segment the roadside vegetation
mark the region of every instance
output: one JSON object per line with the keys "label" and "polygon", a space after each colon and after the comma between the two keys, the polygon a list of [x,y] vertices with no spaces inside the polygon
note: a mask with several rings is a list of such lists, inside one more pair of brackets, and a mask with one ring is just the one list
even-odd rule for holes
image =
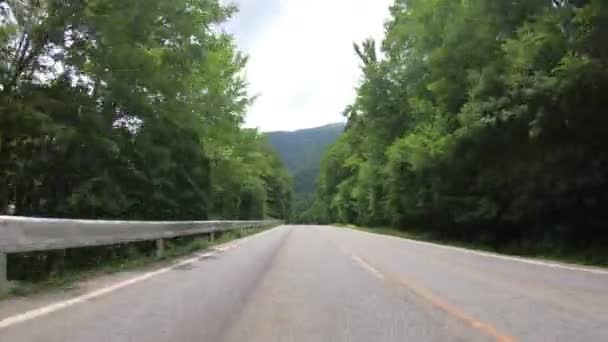
{"label": "roadside vegetation", "polygon": [[608,3],[603,0],[454,1],[450,0],[397,0],[392,8],[383,42],[368,40],[354,46],[363,74],[355,100],[344,112],[348,120],[345,132],[326,154],[319,177],[315,205],[306,215],[309,221],[327,223],[338,222],[368,226],[393,226],[404,232],[414,232],[432,240],[486,247],[490,250],[529,255],[565,257],[586,263],[605,264],[608,259],[608,213],[606,206],[608,199],[608,117],[605,113],[608,105]]}
{"label": "roadside vegetation", "polygon": [[245,112],[254,98],[248,95],[244,72],[248,58],[237,50],[233,37],[219,29],[237,10],[221,1],[157,0],[24,0],[20,1],[0,1],[0,214],[13,205],[17,216],[106,219],[177,220],[287,218],[290,212],[291,181],[279,158],[257,130],[242,128]]}
{"label": "roadside vegetation", "polygon": [[[238,10],[224,1],[154,0],[26,0],[0,2],[0,214],[13,207],[17,216],[137,220],[278,219],[397,228],[374,231],[515,254],[557,258],[592,264],[608,264],[608,116],[604,114],[608,104],[608,3],[604,0],[537,0],[515,1],[479,0],[394,0],[383,41],[367,40],[353,47],[361,62],[362,77],[354,101],[343,111],[348,121],[342,135],[328,150],[321,165],[312,207],[310,203],[311,170],[319,168],[311,157],[301,170],[290,164],[296,177],[299,213],[292,213],[292,181],[278,155],[258,130],[243,128],[244,116],[254,97],[248,94],[244,72],[248,58],[236,49],[234,38],[220,28]],[[10,256],[9,279],[23,282],[13,292],[28,294],[39,288],[68,286],[81,277],[156,262],[151,242]],[[169,243],[167,259],[210,246],[204,240],[178,239]]]}
{"label": "roadside vegetation", "polygon": [[[217,219],[249,220],[269,218],[287,219],[291,212],[291,181],[278,156],[258,130],[242,128],[245,112],[254,99],[248,94],[244,71],[248,58],[237,50],[233,37],[219,29],[238,9],[222,1],[154,0],[24,0],[20,1],[0,1],[0,214],[9,213],[22,216],[92,219],[148,220],[196,220]],[[42,281],[40,285],[69,283],[83,269],[99,268],[100,272],[148,262],[152,246],[149,242],[107,247],[77,249],[54,253],[30,253],[26,255],[9,255],[9,280]],[[205,247],[207,243],[197,240],[187,242],[173,241],[174,248],[168,248],[168,255]],[[19,286],[16,291],[29,292]]]}
{"label": "roadside vegetation", "polygon": [[270,132],[265,134],[270,144],[277,152],[283,161],[287,170],[293,178],[293,188],[292,205],[293,215],[290,221],[297,222],[302,222],[300,216],[304,213],[311,207],[315,197],[315,181],[320,169],[321,160],[327,148],[335,142],[344,130],[344,123],[337,123],[309,129],[304,129],[291,132]]}

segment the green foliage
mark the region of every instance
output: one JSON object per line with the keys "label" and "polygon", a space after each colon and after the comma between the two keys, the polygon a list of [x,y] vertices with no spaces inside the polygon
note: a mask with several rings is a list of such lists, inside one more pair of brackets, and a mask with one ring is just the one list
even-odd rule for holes
{"label": "green foliage", "polygon": [[315,182],[320,170],[320,166],[323,155],[330,145],[334,143],[342,133],[345,126],[341,123],[337,123],[315,128],[300,130],[292,132],[271,132],[266,134],[268,141],[271,145],[278,153],[285,164],[285,166],[293,178],[293,209],[294,215],[293,219],[299,222],[305,222],[310,221],[307,214],[314,200],[315,190]]}
{"label": "green foliage", "polygon": [[608,121],[602,113],[608,106],[608,55],[608,5],[602,0],[558,1],[540,0],[518,1],[468,0],[397,0],[392,8],[380,59],[373,42],[367,41],[355,49],[361,59],[363,75],[355,101],[346,111],[348,122],[346,132],[326,155],[319,178],[316,201],[311,217],[321,222],[337,221],[367,225],[396,225],[400,227],[419,227],[443,237],[476,241],[497,246],[526,240],[541,242],[548,248],[582,250],[608,242],[608,217],[602,207],[608,199],[608,141],[605,131]]}
{"label": "green foliage", "polygon": [[232,37],[216,29],[236,10],[217,1],[117,0],[45,0],[2,2],[0,16],[0,213],[11,203],[16,205],[18,215],[95,218],[147,219],[151,220],[204,219],[208,217],[250,219],[268,216],[283,218],[289,215],[290,183],[281,165],[257,132],[240,128],[250,99],[242,73],[248,59],[237,51]]}

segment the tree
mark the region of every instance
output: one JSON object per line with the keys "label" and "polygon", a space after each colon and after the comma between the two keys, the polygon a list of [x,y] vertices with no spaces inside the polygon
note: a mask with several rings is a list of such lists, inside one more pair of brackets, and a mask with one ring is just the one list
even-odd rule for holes
{"label": "tree", "polygon": [[[281,167],[254,137],[258,133],[240,129],[250,100],[242,74],[247,60],[236,48],[232,37],[214,28],[230,17],[236,9],[217,1],[161,0],[109,1],[44,0],[40,1],[5,1],[0,4],[0,161],[0,199],[3,209],[10,202],[16,204],[19,215],[91,218],[176,219],[204,219],[208,216],[245,219],[265,217],[268,197],[284,206],[288,193]],[[238,203],[237,209],[215,211],[221,201]],[[224,183],[233,184],[240,192],[216,191]],[[247,143],[252,143],[256,153],[244,149]],[[243,167],[248,177],[237,177],[243,170],[231,167]],[[267,173],[251,171],[260,165]],[[239,153],[224,154],[235,147]],[[218,168],[230,166],[221,173]]]}
{"label": "tree", "polygon": [[347,110],[347,133],[328,153],[319,177],[317,208],[328,208],[326,212],[318,213],[318,219],[376,225],[393,224],[402,227],[417,227],[440,237],[481,241],[499,247],[530,241],[552,245],[556,248],[583,250],[597,247],[608,240],[605,226],[608,218],[600,208],[608,189],[608,141],[604,133],[606,100],[601,94],[608,89],[606,32],[608,28],[608,7],[601,0],[563,1],[507,1],[397,0],[392,8],[380,59],[370,40],[354,48],[362,63],[363,76],[354,102]]}

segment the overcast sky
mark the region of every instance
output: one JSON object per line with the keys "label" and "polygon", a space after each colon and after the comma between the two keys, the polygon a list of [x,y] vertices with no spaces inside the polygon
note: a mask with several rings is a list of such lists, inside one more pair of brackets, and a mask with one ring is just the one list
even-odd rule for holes
{"label": "overcast sky", "polygon": [[248,112],[247,127],[259,127],[262,131],[289,130],[313,127],[344,120],[340,112],[354,99],[354,89],[360,77],[359,62],[352,48],[352,42],[359,42],[368,37],[383,38],[383,22],[388,18],[388,8],[394,0],[232,0],[240,7],[240,12],[228,23],[227,30],[235,35],[240,49],[250,56],[247,74],[251,94],[260,96]]}

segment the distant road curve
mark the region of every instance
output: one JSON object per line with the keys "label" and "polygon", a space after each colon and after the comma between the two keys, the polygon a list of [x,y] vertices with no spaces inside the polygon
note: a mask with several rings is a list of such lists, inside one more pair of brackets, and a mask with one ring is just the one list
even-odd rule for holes
{"label": "distant road curve", "polygon": [[282,226],[170,267],[135,275],[91,292],[62,297],[22,312],[12,312],[0,301],[0,341],[151,341],[264,341],[608,341],[608,271],[499,256],[489,256],[480,253],[327,226]]}

